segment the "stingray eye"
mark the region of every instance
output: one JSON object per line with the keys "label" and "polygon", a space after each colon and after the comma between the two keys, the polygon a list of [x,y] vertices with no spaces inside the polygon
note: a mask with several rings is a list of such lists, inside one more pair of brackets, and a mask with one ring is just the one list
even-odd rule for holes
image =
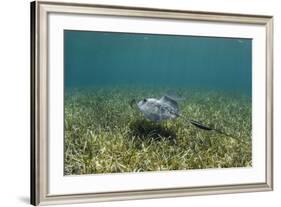
{"label": "stingray eye", "polygon": [[147,99],[143,99],[143,102],[147,102]]}

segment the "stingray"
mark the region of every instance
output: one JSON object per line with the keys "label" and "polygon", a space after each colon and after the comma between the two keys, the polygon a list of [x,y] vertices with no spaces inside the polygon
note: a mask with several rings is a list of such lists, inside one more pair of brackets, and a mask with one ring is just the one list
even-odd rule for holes
{"label": "stingray", "polygon": [[160,122],[164,120],[173,120],[180,117],[182,118],[194,126],[200,129],[210,131],[215,131],[221,134],[235,138],[235,137],[232,136],[218,129],[204,125],[198,121],[193,120],[185,117],[180,113],[179,106],[177,100],[179,100],[178,98],[170,97],[172,96],[165,95],[159,99],[151,98],[146,98],[138,102],[134,99],[130,102],[131,108],[135,102],[136,106],[137,104],[138,109],[142,112],[145,117],[151,121],[156,122]]}

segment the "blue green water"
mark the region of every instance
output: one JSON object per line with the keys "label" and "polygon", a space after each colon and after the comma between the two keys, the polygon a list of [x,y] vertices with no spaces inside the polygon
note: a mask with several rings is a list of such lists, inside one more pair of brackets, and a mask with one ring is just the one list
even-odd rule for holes
{"label": "blue green water", "polygon": [[76,31],[70,31],[66,30],[64,33],[64,56],[65,88],[109,87],[126,86],[172,87],[237,92],[242,94],[251,95],[252,85],[252,39],[232,38],[200,37],[172,35],[136,34],[108,32]]}

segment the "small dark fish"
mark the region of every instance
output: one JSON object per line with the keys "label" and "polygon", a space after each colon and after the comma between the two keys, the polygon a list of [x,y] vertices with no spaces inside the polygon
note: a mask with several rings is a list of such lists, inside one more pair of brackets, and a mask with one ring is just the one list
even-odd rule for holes
{"label": "small dark fish", "polygon": [[134,104],[136,104],[137,103],[135,99],[132,99],[129,103],[130,107],[133,108]]}

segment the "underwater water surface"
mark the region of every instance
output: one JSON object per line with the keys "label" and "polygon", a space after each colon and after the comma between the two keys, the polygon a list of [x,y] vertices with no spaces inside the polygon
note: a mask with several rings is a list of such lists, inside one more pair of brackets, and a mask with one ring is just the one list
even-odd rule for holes
{"label": "underwater water surface", "polygon": [[[251,118],[252,70],[252,39],[184,36],[173,35],[139,34],[107,32],[79,31],[65,30],[64,35],[64,69],[65,99],[64,103],[65,123],[65,167],[64,171],[65,175],[78,174],[137,172],[164,170],[179,170],[236,167],[248,167],[252,165],[251,138]],[[179,117],[177,119],[154,122],[145,118],[138,108],[130,105],[132,99],[137,101],[149,98],[160,98],[171,91],[182,98],[178,103],[180,112],[183,116],[224,132],[220,133],[213,130],[203,130],[187,123],[185,118]]]}

